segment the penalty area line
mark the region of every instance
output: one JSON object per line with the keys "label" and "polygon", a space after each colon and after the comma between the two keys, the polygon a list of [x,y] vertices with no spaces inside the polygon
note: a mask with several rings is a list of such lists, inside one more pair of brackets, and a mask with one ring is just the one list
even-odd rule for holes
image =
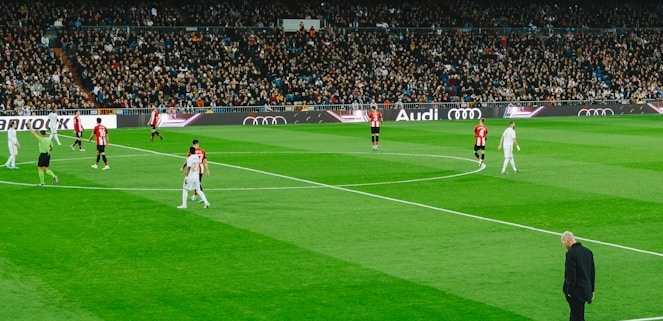
{"label": "penalty area line", "polygon": [[637,319],[621,320],[619,321],[648,321],[663,320],[663,316],[658,317],[642,318]]}

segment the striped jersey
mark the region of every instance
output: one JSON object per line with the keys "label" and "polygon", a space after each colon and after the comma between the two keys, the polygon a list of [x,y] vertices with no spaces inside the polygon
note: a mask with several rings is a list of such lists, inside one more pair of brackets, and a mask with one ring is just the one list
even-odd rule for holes
{"label": "striped jersey", "polygon": [[73,119],[73,128],[74,132],[82,132],[84,128],[83,127],[81,123],[80,117],[77,114]]}
{"label": "striped jersey", "polygon": [[158,125],[159,113],[157,110],[153,110],[151,114],[150,121],[149,119],[149,124],[152,125],[156,126]]}
{"label": "striped jersey", "polygon": [[478,146],[486,146],[486,140],[488,132],[488,130],[486,126],[481,124],[475,126],[474,130],[475,134],[475,145]]}
{"label": "striped jersey", "polygon": [[380,127],[381,123],[383,120],[383,118],[381,112],[377,111],[371,111],[370,113],[369,111],[368,117],[370,122],[370,126],[373,127]]}
{"label": "striped jersey", "polygon": [[[199,148],[196,148],[195,155],[199,156],[198,171],[200,174],[204,173],[204,169],[203,165],[206,160],[206,153],[203,149]],[[187,155],[187,159],[192,155],[188,151]]]}
{"label": "striped jersey", "polygon": [[98,125],[94,127],[93,132],[96,137],[96,145],[106,145],[108,144],[107,135],[107,129],[104,125],[99,124]]}

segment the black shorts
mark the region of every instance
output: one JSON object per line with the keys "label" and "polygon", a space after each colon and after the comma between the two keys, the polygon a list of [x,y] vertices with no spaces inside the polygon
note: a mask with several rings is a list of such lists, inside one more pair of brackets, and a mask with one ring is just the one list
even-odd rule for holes
{"label": "black shorts", "polygon": [[97,145],[97,152],[100,153],[104,153],[105,151],[105,145]]}
{"label": "black shorts", "polygon": [[76,137],[80,139],[81,137],[82,139],[82,132],[78,131],[76,131],[75,134]]}
{"label": "black shorts", "polygon": [[474,145],[474,151],[483,150],[485,150],[485,145],[481,146],[477,145]]}
{"label": "black shorts", "polygon": [[380,127],[371,127],[371,134],[379,134],[380,132]]}
{"label": "black shorts", "polygon": [[156,130],[156,125],[151,124],[150,127],[152,130]]}
{"label": "black shorts", "polygon": [[40,153],[38,161],[38,167],[49,167],[50,163],[50,154],[48,153]]}

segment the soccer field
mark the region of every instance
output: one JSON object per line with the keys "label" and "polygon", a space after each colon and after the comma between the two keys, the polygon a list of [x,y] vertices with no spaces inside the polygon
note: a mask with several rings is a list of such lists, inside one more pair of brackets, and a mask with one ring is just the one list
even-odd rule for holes
{"label": "soccer field", "polygon": [[[110,130],[109,171],[91,169],[95,159],[94,146],[85,140],[85,152],[71,151],[71,132],[59,132],[63,143],[52,152],[51,168],[59,177],[61,184],[38,187],[36,140],[26,132],[19,132],[18,171],[0,167],[0,320],[540,320],[568,320],[568,307],[562,293],[564,253],[559,234],[569,229],[594,252],[597,272],[595,301],[585,309],[587,320],[663,320],[662,290],[663,172],[663,117],[638,115],[630,116],[536,118],[515,121],[521,151],[514,154],[520,173],[500,175],[504,155],[496,147],[509,119],[486,119],[489,130],[485,168],[480,168],[472,153],[474,121],[384,122],[378,151],[371,150],[368,124],[342,124],[255,126],[213,126],[160,129],[166,139],[149,143],[147,128]],[[183,176],[178,170],[194,137],[207,152],[211,173],[202,183],[212,207],[189,200],[189,209],[179,209]],[[0,149],[0,165],[8,159],[7,147]]]}

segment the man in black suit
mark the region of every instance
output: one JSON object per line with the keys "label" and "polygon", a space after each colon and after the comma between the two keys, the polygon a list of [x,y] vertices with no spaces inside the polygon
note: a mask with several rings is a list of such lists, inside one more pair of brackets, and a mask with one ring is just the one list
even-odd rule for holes
{"label": "man in black suit", "polygon": [[561,235],[561,241],[567,250],[565,262],[565,275],[563,289],[566,299],[570,307],[570,321],[584,321],[585,302],[591,303],[594,297],[595,281],[595,266],[592,252],[576,240],[572,232],[566,231]]}

